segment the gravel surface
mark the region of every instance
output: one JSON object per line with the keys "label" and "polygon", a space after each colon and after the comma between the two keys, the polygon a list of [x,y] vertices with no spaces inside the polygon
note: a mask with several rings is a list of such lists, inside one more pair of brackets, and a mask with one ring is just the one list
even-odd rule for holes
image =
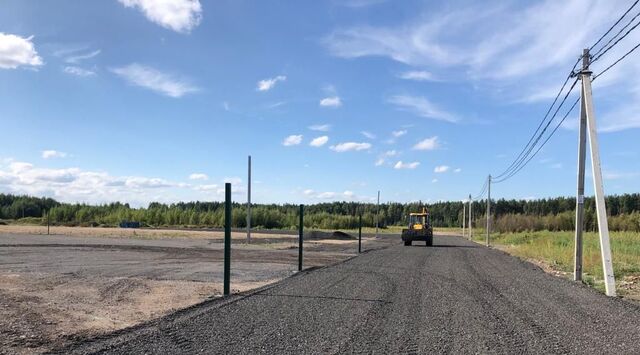
{"label": "gravel surface", "polygon": [[433,248],[396,246],[370,252],[336,265],[304,272],[258,291],[203,303],[158,320],[59,350],[65,353],[141,354],[146,353],[226,353],[241,354],[264,353],[498,353],[542,353],[627,354],[640,352],[640,307],[624,300],[607,297],[585,286],[546,274],[539,268],[497,250],[489,249],[456,237],[435,236]]}

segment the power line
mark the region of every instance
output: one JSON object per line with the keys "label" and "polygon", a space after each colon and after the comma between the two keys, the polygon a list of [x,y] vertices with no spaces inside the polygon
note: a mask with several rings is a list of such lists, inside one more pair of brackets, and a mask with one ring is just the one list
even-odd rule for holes
{"label": "power line", "polygon": [[612,44],[608,47],[600,54],[596,57],[591,60],[591,63],[594,63],[607,53],[607,52],[613,48],[622,40],[639,26],[640,26],[640,22],[636,24],[627,31],[623,36],[619,38]]}
{"label": "power line", "polygon": [[514,161],[500,174],[494,178],[499,178],[509,173],[511,169],[520,162],[521,158],[525,159],[522,155],[527,149],[546,120],[548,118],[549,114],[555,105],[558,99],[561,95],[568,82],[572,76],[581,58],[579,58],[576,62],[570,72],[551,105],[526,145],[523,148]]}
{"label": "power line", "polygon": [[612,68],[625,58],[630,54],[635,51],[639,46],[640,48],[640,43],[638,43],[638,44],[613,63],[606,68],[597,75],[594,76],[592,81],[596,79],[606,72]]}
{"label": "power line", "polygon": [[473,198],[473,200],[477,200],[483,197],[487,189],[488,185],[488,180],[485,180],[485,182],[482,188],[480,193]]}
{"label": "power line", "polygon": [[609,39],[609,41],[605,44],[597,51],[593,54],[594,57],[599,55],[612,41],[616,40],[621,33],[630,25],[640,16],[640,12],[638,12],[631,20],[616,33],[613,37]]}
{"label": "power line", "polygon": [[605,38],[622,20],[637,4],[640,0],[636,0],[625,12],[605,33],[596,41],[596,43],[589,48],[591,50]]}
{"label": "power line", "polygon": [[578,97],[571,107],[555,127],[550,134],[544,141],[541,145],[518,170],[516,170],[513,174],[498,181],[494,181],[494,183],[499,183],[506,180],[512,176],[516,174],[534,158],[538,153],[546,144],[566,119],[570,113],[574,110],[577,104],[581,100]]}
{"label": "power line", "polygon": [[[542,146],[540,146],[534,155],[530,156],[530,153],[540,140],[550,125],[551,124],[566,101],[566,100],[575,87],[579,79],[576,79],[573,83],[554,113],[550,120],[549,120],[544,128],[540,133],[534,142],[524,156],[520,163],[515,166],[507,176],[500,179],[496,179],[495,183],[499,183],[504,181],[510,178],[516,174],[525,167],[535,154],[540,150]],[[555,132],[555,128],[552,133],[547,138],[544,143],[546,143]]]}

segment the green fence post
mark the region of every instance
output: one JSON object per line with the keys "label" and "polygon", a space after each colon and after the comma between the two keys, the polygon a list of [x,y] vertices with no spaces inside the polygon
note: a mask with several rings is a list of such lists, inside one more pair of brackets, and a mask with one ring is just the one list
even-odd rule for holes
{"label": "green fence post", "polygon": [[303,263],[303,232],[304,228],[303,221],[303,205],[301,204],[299,208],[299,245],[298,250],[299,248],[298,267],[298,271],[302,271]]}
{"label": "green fence post", "polygon": [[231,221],[232,217],[231,198],[231,183],[225,183],[225,211],[224,234],[224,282],[223,287],[224,291],[224,295],[227,296],[230,294],[230,275],[231,241]]}
{"label": "green fence post", "polygon": [[359,221],[358,240],[358,253],[361,253],[362,232],[362,213],[360,213],[359,216]]}

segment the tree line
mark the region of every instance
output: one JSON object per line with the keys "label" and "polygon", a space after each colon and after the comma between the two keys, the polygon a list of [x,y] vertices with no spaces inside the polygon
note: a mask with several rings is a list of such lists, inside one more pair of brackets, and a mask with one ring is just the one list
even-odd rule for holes
{"label": "tree line", "polygon": [[[0,219],[13,220],[24,218],[37,218],[44,224],[47,214],[51,224],[77,226],[116,226],[123,221],[135,221],[149,227],[222,227],[224,223],[224,202],[183,202],[168,204],[153,202],[142,208],[133,208],[128,204],[119,202],[97,205],[61,203],[53,199],[5,194],[0,194]],[[542,230],[570,230],[574,228],[575,197],[558,197],[554,198],[531,200],[493,200],[491,213],[494,227],[499,231]],[[358,227],[358,215],[362,214],[363,227],[375,227],[377,206],[373,203],[345,202],[330,202],[305,205],[305,227],[310,228],[333,229],[353,229]],[[433,227],[461,227],[463,205],[462,201],[445,201],[432,203],[418,202],[407,203],[390,202],[379,205],[379,225],[383,227],[406,224],[408,213],[421,211],[423,207],[429,210]],[[608,196],[606,200],[611,229],[640,231],[640,193]],[[295,229],[298,222],[298,204],[252,204],[252,225],[257,228],[276,229]],[[597,228],[594,198],[585,198],[585,228],[592,231]],[[232,226],[236,228],[246,227],[246,204],[233,203]],[[483,227],[486,210],[486,200],[472,202],[475,226]]]}

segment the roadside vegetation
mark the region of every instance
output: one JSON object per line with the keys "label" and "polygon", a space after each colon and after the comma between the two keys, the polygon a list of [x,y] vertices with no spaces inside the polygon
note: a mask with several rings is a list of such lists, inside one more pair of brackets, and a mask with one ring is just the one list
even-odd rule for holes
{"label": "roadside vegetation", "polygon": [[[46,224],[47,212],[51,224],[70,226],[117,226],[123,221],[140,222],[142,226],[157,227],[222,227],[224,220],[224,204],[220,202],[183,202],[171,204],[151,203],[146,207],[135,208],[119,202],[99,205],[61,203],[53,199],[0,194],[0,223]],[[569,231],[574,229],[575,198],[560,197],[551,199],[529,200],[492,200],[492,214],[494,229],[501,232],[548,231]],[[363,228],[374,228],[376,224],[375,212],[378,207],[373,203],[347,202],[316,203],[305,206],[305,227],[317,229],[346,229],[355,230],[358,226],[358,214],[362,213]],[[462,201],[425,203],[419,201],[410,203],[384,203],[379,206],[379,221],[382,228],[405,225],[407,216],[411,212],[419,212],[425,206],[431,214],[432,225],[438,228],[462,226]],[[611,230],[640,232],[640,193],[606,197]],[[299,206],[291,204],[253,204],[252,209],[252,225],[257,228],[272,229],[297,229]],[[595,204],[593,198],[586,198],[585,203],[585,227],[587,231],[596,231]],[[235,228],[246,227],[246,205],[234,202],[231,225]],[[485,201],[477,201],[471,206],[477,227],[483,225]]]}
{"label": "roadside vegetation", "polygon": [[[572,277],[574,261],[574,231],[538,231],[532,232],[521,232],[491,233],[491,245],[523,259],[539,261],[552,270],[564,273],[568,277]],[[619,293],[623,295],[634,288],[637,297],[640,280],[640,232],[614,232],[610,233],[611,246],[613,258],[614,273],[617,281]],[[600,253],[599,237],[597,232],[586,232],[583,237],[584,244],[583,249],[583,278],[586,283],[604,291],[602,263]],[[474,229],[474,242],[485,243],[485,231],[481,229]]]}

